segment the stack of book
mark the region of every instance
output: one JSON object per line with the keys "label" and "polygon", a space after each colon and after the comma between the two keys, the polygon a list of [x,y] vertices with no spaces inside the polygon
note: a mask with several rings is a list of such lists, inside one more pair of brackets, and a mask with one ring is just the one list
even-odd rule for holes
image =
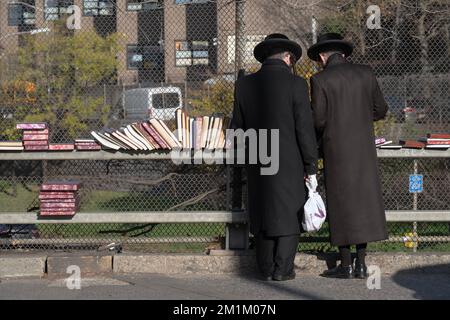
{"label": "stack of book", "polygon": [[376,138],[375,140],[375,144],[377,148],[382,149],[400,149],[403,147],[400,145],[394,145],[393,142],[384,138]]}
{"label": "stack of book", "polygon": [[425,148],[430,149],[442,149],[446,150],[450,148],[450,134],[428,134],[426,138],[422,138],[418,141],[425,143],[426,144]]}
{"label": "stack of book", "polygon": [[16,125],[17,130],[22,130],[23,132],[22,140],[25,151],[45,151],[49,149],[49,131],[47,123],[20,123]]}
{"label": "stack of book", "polygon": [[163,121],[158,119],[152,119],[148,121],[139,123],[134,123],[124,126],[117,130],[111,129],[107,129],[100,131],[92,131],[91,134],[102,146],[108,149],[119,150],[131,150],[135,151],[148,150],[157,150],[164,149],[169,150],[177,148],[181,148],[181,144]]}
{"label": "stack of book", "polygon": [[409,140],[400,140],[400,144],[402,145],[402,148],[411,149],[422,149],[425,147],[425,143],[419,142],[421,141]]}
{"label": "stack of book", "polygon": [[179,108],[176,112],[177,134],[177,138],[184,149],[222,149],[225,147],[224,120],[223,115],[219,114],[210,116],[196,117],[191,117]]}
{"label": "stack of book", "polygon": [[21,151],[24,149],[22,141],[0,141],[0,151]]}
{"label": "stack of book", "polygon": [[40,216],[73,216],[79,208],[79,198],[78,193],[82,185],[80,181],[51,181],[42,185],[39,195],[40,205]]}
{"label": "stack of book", "polygon": [[100,144],[98,144],[95,140],[89,139],[76,139],[75,142],[75,149],[78,151],[98,151],[102,149]]}

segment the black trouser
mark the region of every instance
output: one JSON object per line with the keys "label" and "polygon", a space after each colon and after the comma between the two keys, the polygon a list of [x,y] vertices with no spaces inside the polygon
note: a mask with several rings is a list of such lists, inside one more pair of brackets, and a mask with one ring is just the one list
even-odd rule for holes
{"label": "black trouser", "polygon": [[[348,246],[340,246],[339,249],[340,254],[341,258],[341,262],[343,266],[348,266],[352,264],[351,251],[349,244]],[[357,244],[356,247],[357,259],[358,263],[365,264],[365,260],[366,254],[367,243],[362,243],[364,244]]]}
{"label": "black trouser", "polygon": [[292,273],[294,269],[294,261],[298,246],[299,240],[299,235],[295,235],[275,237],[267,237],[262,233],[256,234],[256,256],[259,269],[263,276],[279,275],[286,276]]}

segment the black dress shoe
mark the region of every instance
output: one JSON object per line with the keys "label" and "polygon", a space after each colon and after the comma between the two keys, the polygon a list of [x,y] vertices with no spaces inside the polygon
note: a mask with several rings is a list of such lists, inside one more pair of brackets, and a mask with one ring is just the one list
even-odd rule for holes
{"label": "black dress shoe", "polygon": [[362,264],[357,261],[356,260],[355,265],[354,274],[355,278],[362,279],[367,279],[368,277],[367,268],[366,264]]}
{"label": "black dress shoe", "polygon": [[353,266],[344,266],[340,265],[332,269],[324,271],[321,276],[331,278],[351,279],[354,278]]}
{"label": "black dress shoe", "polygon": [[293,270],[290,274],[286,275],[278,275],[274,274],[272,278],[275,281],[286,281],[295,279],[296,274],[295,273]]}
{"label": "black dress shoe", "polygon": [[271,281],[272,279],[272,275],[260,275],[258,278],[259,280],[264,281]]}

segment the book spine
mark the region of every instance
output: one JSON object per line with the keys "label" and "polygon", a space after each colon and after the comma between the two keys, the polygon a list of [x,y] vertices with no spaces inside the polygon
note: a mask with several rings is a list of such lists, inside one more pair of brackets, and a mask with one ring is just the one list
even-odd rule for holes
{"label": "book spine", "polygon": [[65,211],[59,210],[54,211],[52,210],[40,210],[40,216],[72,216],[76,214],[76,211],[74,210]]}
{"label": "book spine", "polygon": [[55,195],[51,195],[41,194],[38,196],[40,200],[75,200],[76,198],[77,197],[73,194],[68,192],[66,192],[66,194]]}
{"label": "book spine", "polygon": [[450,145],[450,141],[427,141],[427,144],[430,145]]}
{"label": "book spine", "polygon": [[428,133],[427,138],[432,139],[450,139],[450,134],[429,134]]}
{"label": "book spine", "polygon": [[65,210],[70,209],[74,210],[78,207],[78,203],[65,203],[61,202],[51,203],[41,202],[40,204],[40,208],[43,209],[58,209]]}
{"label": "book spine", "polygon": [[44,151],[49,149],[49,146],[47,145],[38,146],[40,145],[36,146],[26,146],[25,145],[24,150],[29,151]]}
{"label": "book spine", "polygon": [[57,144],[53,145],[49,145],[49,150],[74,150],[75,146],[72,144]]}
{"label": "book spine", "polygon": [[57,199],[52,198],[48,199],[40,199],[40,203],[73,203],[73,204],[78,203],[77,199],[73,198],[74,199]]}
{"label": "book spine", "polygon": [[155,139],[162,149],[170,149],[170,147],[168,145],[157,132],[156,130],[147,123],[146,122],[142,124],[149,134]]}
{"label": "book spine", "polygon": [[37,146],[48,145],[48,141],[46,140],[25,140],[27,141],[23,141],[23,145],[26,146]]}
{"label": "book spine", "polygon": [[74,185],[66,184],[68,185],[58,184],[44,184],[41,186],[41,190],[44,191],[77,191],[80,187],[80,185],[72,184]]}
{"label": "book spine", "polygon": [[49,136],[47,135],[43,135],[34,134],[30,135],[23,135],[22,141],[23,140],[48,140]]}
{"label": "book spine", "polygon": [[49,130],[47,129],[37,129],[35,130],[24,130],[23,133],[25,135],[33,135],[37,134],[42,135],[47,135],[49,134]]}
{"label": "book spine", "polygon": [[76,150],[100,150],[103,148],[99,145],[77,145],[75,146]]}
{"label": "book spine", "polygon": [[45,123],[20,123],[16,125],[16,129],[21,130],[41,129],[47,129],[47,124]]}

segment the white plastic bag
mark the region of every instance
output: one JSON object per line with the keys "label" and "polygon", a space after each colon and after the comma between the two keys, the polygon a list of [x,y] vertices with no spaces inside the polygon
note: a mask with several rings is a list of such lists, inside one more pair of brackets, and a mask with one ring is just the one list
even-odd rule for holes
{"label": "white plastic bag", "polygon": [[309,191],[309,197],[307,201],[304,206],[304,213],[303,217],[302,222],[303,229],[307,232],[319,231],[325,221],[326,217],[326,209],[323,201],[321,197],[317,191],[317,181],[315,175],[313,176],[309,176],[306,181],[306,185]]}

